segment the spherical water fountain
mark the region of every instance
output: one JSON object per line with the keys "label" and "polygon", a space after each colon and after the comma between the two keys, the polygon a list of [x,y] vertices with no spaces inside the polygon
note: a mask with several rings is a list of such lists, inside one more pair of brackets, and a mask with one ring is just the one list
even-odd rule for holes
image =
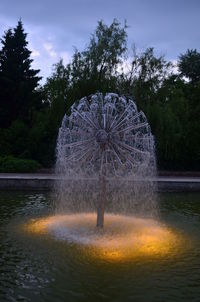
{"label": "spherical water fountain", "polygon": [[165,255],[179,242],[174,234],[158,220],[154,178],[156,170],[156,164],[153,138],[150,127],[143,112],[137,110],[136,105],[133,100],[110,93],[105,95],[98,93],[91,96],[83,98],[72,106],[70,116],[64,116],[57,140],[57,156],[56,167],[57,179],[55,187],[55,201],[56,211],[54,215],[33,220],[26,225],[25,229],[32,234],[39,234],[67,243],[77,245],[82,248],[87,247],[86,252],[104,259],[115,260],[125,260],[140,256]]}
{"label": "spherical water fountain", "polygon": [[[122,197],[119,203],[123,203],[124,196],[130,195],[125,202],[134,203],[134,199],[138,202],[144,195],[153,211],[153,199],[152,201],[153,185],[152,178],[155,172],[155,165],[154,142],[150,127],[144,114],[142,111],[138,111],[135,103],[132,99],[119,96],[113,93],[105,94],[97,93],[91,96],[83,98],[72,106],[70,115],[63,118],[62,125],[59,131],[57,146],[57,157],[56,170],[58,174],[62,176],[62,181],[57,185],[57,190],[60,201],[66,205],[72,203],[71,199],[73,194],[85,194],[82,192],[87,192],[87,197],[93,194],[93,203],[96,199],[97,215],[97,227],[102,228],[104,223],[104,212],[107,196],[111,199],[115,199],[115,191],[118,190],[117,195]],[[96,192],[91,187],[96,180]],[[144,202],[138,208],[144,207]],[[69,185],[69,180],[74,183]],[[81,186],[81,180],[83,180],[83,186]]]}

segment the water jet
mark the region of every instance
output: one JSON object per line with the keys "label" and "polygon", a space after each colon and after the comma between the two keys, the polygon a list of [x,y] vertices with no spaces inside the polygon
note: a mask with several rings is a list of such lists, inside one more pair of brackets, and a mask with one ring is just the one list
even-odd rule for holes
{"label": "water jet", "polygon": [[[132,99],[112,93],[108,93],[104,96],[101,92],[96,94],[83,98],[72,106],[70,116],[64,116],[57,140],[57,155],[56,170],[59,175],[61,175],[62,181],[57,184],[57,195],[63,208],[73,211],[72,206],[74,203],[76,210],[79,202],[75,202],[75,198],[82,199],[85,193],[85,199],[93,199],[92,210],[95,204],[97,215],[97,220],[96,224],[98,228],[103,228],[104,222],[104,212],[107,205],[108,199],[114,201],[121,198],[120,204],[126,197],[126,202],[135,206],[135,210],[145,213],[145,208],[148,202],[148,216],[155,210],[155,200],[152,196],[154,192],[152,178],[155,172],[155,165],[154,141],[149,124],[143,112],[138,110],[136,104]],[[84,201],[81,201],[81,207],[83,208]],[[131,211],[127,206],[126,211]],[[111,210],[115,210],[115,204]],[[125,209],[125,205],[121,207]]]}

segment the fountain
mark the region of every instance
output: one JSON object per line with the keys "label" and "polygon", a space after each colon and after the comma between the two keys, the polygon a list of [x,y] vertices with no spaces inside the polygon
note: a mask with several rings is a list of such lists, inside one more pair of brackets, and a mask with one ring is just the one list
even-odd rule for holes
{"label": "fountain", "polygon": [[[93,210],[97,209],[97,228],[103,228],[104,222],[104,212],[108,202],[108,206],[112,212],[117,209],[122,211],[126,214],[131,212],[151,215],[155,214],[156,205],[154,193],[154,185],[152,179],[155,173],[155,169],[156,163],[154,149],[154,140],[146,117],[142,111],[138,111],[135,103],[132,99],[112,93],[105,94],[98,93],[83,98],[72,106],[70,116],[64,116],[57,140],[57,154],[56,171],[62,180],[57,183],[57,194],[58,206],[61,210],[76,211],[80,208],[80,211]],[[90,199],[90,206],[83,205]]]}
{"label": "fountain", "polygon": [[83,253],[90,253],[90,257],[95,257],[112,261],[126,261],[138,257],[144,257],[157,255],[164,256],[171,253],[172,249],[180,243],[178,237],[160,222],[158,218],[154,179],[156,168],[154,141],[149,124],[143,112],[139,112],[133,99],[123,97],[113,93],[105,94],[97,93],[88,97],[83,98],[72,106],[70,116],[64,116],[59,132],[57,142],[57,156],[56,167],[57,179],[55,187],[56,196],[54,196],[56,212],[51,216],[39,218],[28,222],[24,229],[30,233],[52,238],[57,241],[65,242],[67,246],[72,244],[82,249]]}

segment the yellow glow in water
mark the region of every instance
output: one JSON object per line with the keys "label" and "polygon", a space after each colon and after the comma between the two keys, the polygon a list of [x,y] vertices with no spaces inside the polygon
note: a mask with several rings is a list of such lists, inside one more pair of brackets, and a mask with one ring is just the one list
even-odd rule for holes
{"label": "yellow glow in water", "polygon": [[139,218],[121,215],[107,214],[105,216],[105,224],[104,229],[99,231],[94,227],[96,222],[96,217],[95,213],[81,213],[83,214],[58,215],[32,220],[25,225],[24,226],[24,230],[32,234],[37,234],[43,236],[49,235],[54,240],[66,240],[82,246],[86,253],[96,258],[105,259],[112,261],[123,261],[134,258],[143,257],[158,257],[173,256],[180,246],[182,241],[181,236],[156,220],[150,219]]}

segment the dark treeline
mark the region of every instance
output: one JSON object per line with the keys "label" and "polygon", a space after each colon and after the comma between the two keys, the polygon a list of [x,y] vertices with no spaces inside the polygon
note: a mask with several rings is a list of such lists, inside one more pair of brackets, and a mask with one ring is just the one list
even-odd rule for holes
{"label": "dark treeline", "polygon": [[180,55],[177,60],[176,72],[172,62],[167,62],[164,56],[156,56],[153,48],[149,48],[138,54],[134,47],[128,51],[127,46],[127,27],[114,20],[110,27],[100,21],[86,48],[82,51],[75,50],[70,64],[64,65],[62,60],[55,64],[51,75],[43,86],[39,85],[40,77],[38,76],[39,70],[32,69],[31,64],[32,63],[22,22],[18,22],[16,28],[7,30],[1,40],[2,47],[0,51],[0,157],[13,156],[22,159],[32,159],[36,160],[45,167],[50,167],[54,164],[56,139],[63,115],[69,113],[72,103],[84,96],[89,95],[98,91],[104,92],[114,92],[131,97],[136,101],[138,108],[144,111],[148,119],[156,139],[156,148],[159,169],[200,170],[200,53],[191,49]]}

